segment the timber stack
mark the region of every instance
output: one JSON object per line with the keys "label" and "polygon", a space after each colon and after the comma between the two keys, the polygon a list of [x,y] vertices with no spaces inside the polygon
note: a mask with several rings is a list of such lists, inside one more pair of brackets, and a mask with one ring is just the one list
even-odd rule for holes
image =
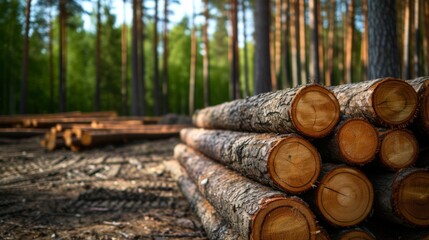
{"label": "timber stack", "polygon": [[409,81],[391,78],[384,78],[357,83],[328,87],[312,84],[266,93],[205,108],[193,114],[193,123],[197,128],[181,129],[180,136],[183,143],[176,146],[174,155],[177,162],[166,162],[167,168],[171,170],[184,194],[202,221],[210,239],[328,239],[332,238],[345,239],[375,239],[379,231],[371,231],[371,222],[388,221],[405,228],[412,227],[415,232],[426,232],[429,227],[429,165],[422,166],[427,160],[419,159],[419,149],[427,149],[429,145],[416,134],[416,130],[428,140],[429,78],[421,78]]}
{"label": "timber stack", "polygon": [[36,136],[44,136],[40,143],[40,145],[50,151],[63,148],[68,148],[74,151],[103,145],[128,142],[132,140],[147,139],[157,139],[178,136],[181,129],[191,126],[188,124],[159,124],[161,117],[131,117],[117,116],[116,112],[111,111],[105,112],[93,112],[87,113],[73,112],[50,114],[32,115],[0,116],[0,137],[7,138],[20,138]]}

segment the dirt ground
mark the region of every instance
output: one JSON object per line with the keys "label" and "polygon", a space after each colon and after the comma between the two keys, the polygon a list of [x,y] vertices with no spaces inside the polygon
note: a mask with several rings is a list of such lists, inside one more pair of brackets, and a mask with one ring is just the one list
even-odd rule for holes
{"label": "dirt ground", "polygon": [[172,159],[173,148],[180,141],[176,138],[164,140],[137,142],[122,145],[110,146],[75,153],[65,150],[57,150],[53,152],[47,152],[40,147],[37,138],[22,140],[0,140],[0,239],[206,239],[203,229],[168,172],[163,168],[162,161]]}

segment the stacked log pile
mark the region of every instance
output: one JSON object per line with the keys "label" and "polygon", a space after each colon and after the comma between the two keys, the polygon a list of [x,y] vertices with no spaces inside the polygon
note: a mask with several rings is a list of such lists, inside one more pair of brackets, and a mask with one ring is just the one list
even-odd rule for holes
{"label": "stacked log pile", "polygon": [[427,89],[429,78],[421,78],[411,81],[386,78],[327,88],[313,84],[254,96],[202,109],[194,114],[193,121],[198,128],[183,129],[179,134],[183,143],[176,146],[174,155],[180,166],[168,163],[170,169],[179,168],[178,184],[202,221],[210,239],[219,239],[215,229],[222,229],[236,238],[247,239],[328,239],[332,237],[340,239],[376,239],[378,232],[365,227],[382,219],[406,227],[413,227],[415,232],[425,232],[429,227],[429,169],[421,166],[425,161],[418,158],[419,149],[428,149],[428,144],[415,137],[417,131],[427,139],[429,135],[425,123],[429,122],[427,111],[429,102]]}
{"label": "stacked log pile", "polygon": [[138,139],[153,139],[166,138],[174,136],[178,136],[180,130],[191,125],[179,124],[158,124],[160,117],[129,117],[117,116],[116,112],[96,112],[88,113],[74,112],[53,114],[33,115],[0,116],[0,137],[7,138],[18,138],[45,135],[41,142],[41,146],[51,151],[55,149],[64,148],[70,148],[73,152],[86,148],[109,144],[120,143]]}

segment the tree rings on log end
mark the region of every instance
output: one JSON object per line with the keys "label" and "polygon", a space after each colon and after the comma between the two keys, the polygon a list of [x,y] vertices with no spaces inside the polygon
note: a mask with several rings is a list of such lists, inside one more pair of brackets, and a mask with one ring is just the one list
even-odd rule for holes
{"label": "tree rings on log end", "polygon": [[350,230],[346,230],[340,233],[335,239],[340,240],[349,240],[353,239],[366,240],[374,240],[376,239],[374,235],[362,229],[348,229]]}
{"label": "tree rings on log end", "polygon": [[92,135],[90,134],[84,133],[86,132],[82,132],[81,138],[80,140],[82,145],[84,146],[88,146],[92,144]]}
{"label": "tree rings on log end", "polygon": [[372,105],[374,109],[375,113],[380,119],[384,123],[388,125],[404,125],[413,119],[416,113],[417,105],[417,95],[413,87],[403,80],[388,78],[376,85],[372,95]]}
{"label": "tree rings on log end", "polygon": [[410,131],[402,129],[398,129],[389,131],[383,138],[381,145],[379,154],[380,156],[379,158],[382,164],[388,168],[396,171],[400,169],[408,167],[414,163],[417,157],[419,151],[418,147],[418,143],[415,137]]}
{"label": "tree rings on log end", "polygon": [[340,113],[340,109],[338,101],[335,96],[330,90],[318,85],[309,85],[302,88],[296,95],[293,100],[290,115],[291,113],[291,119],[293,124],[298,131],[303,134],[310,137],[319,138],[323,137],[329,134],[339,121]]}
{"label": "tree rings on log end", "polygon": [[395,212],[404,220],[409,224],[424,227],[429,227],[429,170],[421,169],[415,169],[408,172],[404,178],[394,181],[392,200],[392,202],[395,208]]}
{"label": "tree rings on log end", "polygon": [[320,156],[316,148],[308,141],[298,136],[289,136],[279,141],[271,150],[268,160],[268,171],[273,181],[284,190],[293,193],[301,193],[311,188],[319,176],[321,165],[321,161]]}
{"label": "tree rings on log end", "polygon": [[377,152],[378,148],[378,134],[375,128],[371,124],[364,120],[360,119],[349,119],[342,125],[338,132],[337,136],[337,141],[339,146],[339,150],[342,157],[347,162],[352,164],[363,165],[373,160]]}
{"label": "tree rings on log end", "polygon": [[301,239],[306,240],[311,239],[315,239],[317,230],[315,218],[307,205],[303,201],[298,198],[294,197],[287,198],[283,197],[276,197],[269,199],[262,204],[259,210],[253,218],[251,239],[292,239],[297,240]]}
{"label": "tree rings on log end", "polygon": [[353,168],[343,166],[335,168],[323,176],[317,189],[316,194],[316,203],[320,212],[328,222],[334,225],[344,227],[356,225],[362,221],[367,217],[371,210],[373,203],[374,194],[372,184],[362,172]]}

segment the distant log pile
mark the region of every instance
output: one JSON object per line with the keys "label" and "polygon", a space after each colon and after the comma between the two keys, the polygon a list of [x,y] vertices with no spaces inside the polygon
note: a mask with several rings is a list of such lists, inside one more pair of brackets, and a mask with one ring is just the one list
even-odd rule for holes
{"label": "distant log pile", "polygon": [[[233,101],[199,110],[193,116],[194,125],[201,128],[186,128],[181,131],[180,136],[183,143],[175,147],[175,157],[183,169],[186,180],[177,180],[184,193],[189,196],[189,185],[194,184],[192,194],[201,197],[187,197],[193,206],[199,200],[209,205],[210,213],[226,225],[213,225],[213,221],[207,222],[206,218],[197,207],[193,207],[202,220],[205,229],[212,232],[217,226],[236,234],[243,239],[328,239],[332,237],[339,239],[376,239],[378,231],[372,232],[362,225],[380,218],[403,226],[419,227],[411,231],[420,232],[419,228],[429,228],[429,169],[412,167],[429,162],[418,159],[419,148],[427,151],[429,146],[415,138],[415,129],[421,129],[419,133],[429,139],[429,134],[425,129],[425,116],[429,103],[427,89],[429,78],[421,78],[411,81],[386,78],[326,88],[318,85],[309,85],[253,96],[246,99]],[[212,233],[208,232],[209,239],[218,239]]]}
{"label": "distant log pile", "polygon": [[65,148],[69,148],[74,151],[107,144],[124,143],[131,140],[166,138],[179,135],[180,130],[191,125],[187,124],[158,124],[162,117],[129,117],[117,116],[116,112],[109,111],[107,112],[94,112],[88,113],[74,112],[53,114],[33,115],[0,116],[0,137],[5,138],[19,138],[36,136],[40,135],[45,137],[41,140],[41,146],[51,151],[56,149]]}

